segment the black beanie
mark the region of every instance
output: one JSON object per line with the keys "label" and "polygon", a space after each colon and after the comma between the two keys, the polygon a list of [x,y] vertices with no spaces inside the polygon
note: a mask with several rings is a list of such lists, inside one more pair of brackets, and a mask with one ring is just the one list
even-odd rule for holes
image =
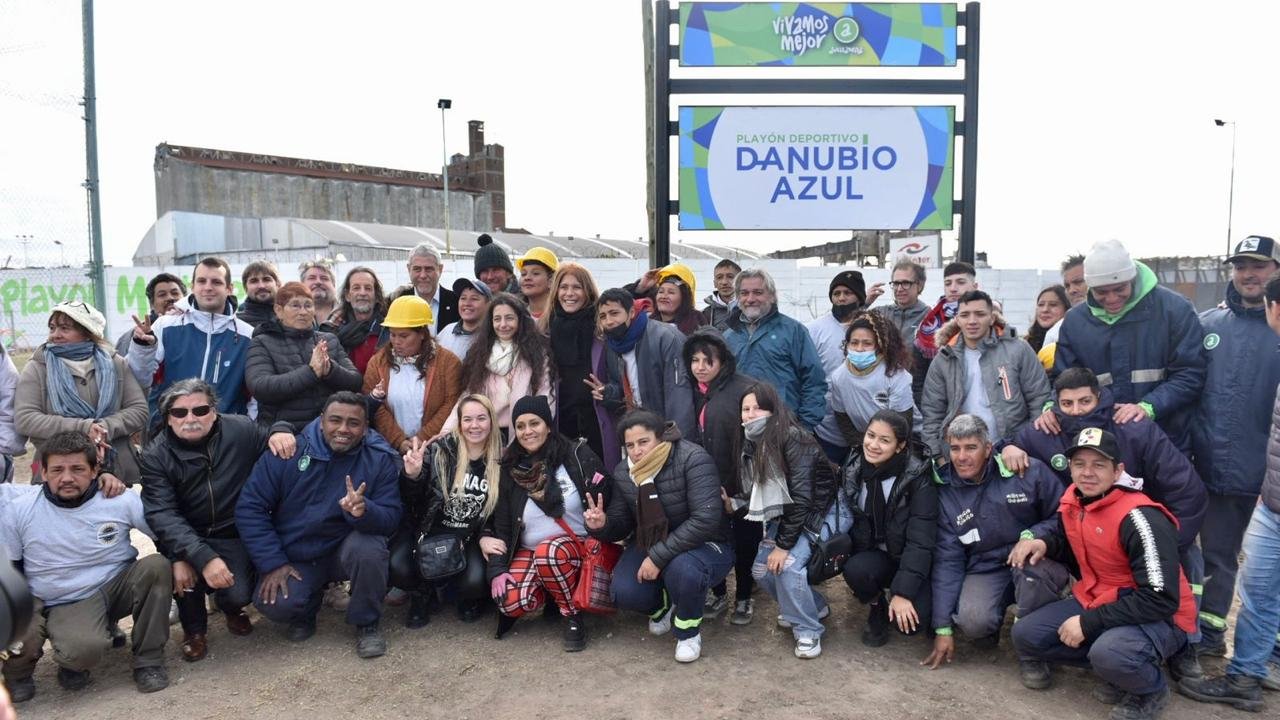
{"label": "black beanie", "polygon": [[483,270],[496,267],[503,268],[514,275],[515,271],[512,261],[506,251],[500,246],[495,243],[490,235],[482,232],[477,239],[478,248],[474,256],[474,273],[477,278]]}
{"label": "black beanie", "polygon": [[552,413],[546,396],[525,396],[516,401],[511,414],[512,427],[520,416],[527,414],[532,414],[538,416],[549,426],[553,425]]}
{"label": "black beanie", "polygon": [[829,286],[829,298],[837,286],[844,286],[853,292],[858,298],[859,304],[865,304],[866,300],[866,290],[864,278],[860,272],[851,270],[846,270],[836,275],[832,280]]}

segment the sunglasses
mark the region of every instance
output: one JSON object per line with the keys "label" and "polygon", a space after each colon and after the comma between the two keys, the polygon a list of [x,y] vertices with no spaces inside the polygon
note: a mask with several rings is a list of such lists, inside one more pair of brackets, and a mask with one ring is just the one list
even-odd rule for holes
{"label": "sunglasses", "polygon": [[196,417],[203,417],[208,415],[212,410],[212,406],[207,404],[193,407],[188,410],[188,408],[171,408],[168,412],[169,416],[178,419],[184,418],[188,415],[188,411]]}

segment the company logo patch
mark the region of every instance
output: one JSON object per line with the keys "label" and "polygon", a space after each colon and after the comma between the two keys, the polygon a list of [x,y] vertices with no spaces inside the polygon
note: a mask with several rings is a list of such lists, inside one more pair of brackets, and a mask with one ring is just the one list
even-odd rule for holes
{"label": "company logo patch", "polygon": [[103,545],[113,545],[120,539],[121,533],[120,527],[115,523],[108,522],[99,526],[97,532],[97,539]]}
{"label": "company logo patch", "polygon": [[1006,494],[1006,500],[1007,504],[1024,504],[1029,502],[1029,501],[1025,493],[1019,493],[1012,493]]}
{"label": "company logo patch", "polygon": [[1246,252],[1258,250],[1259,244],[1259,237],[1250,236],[1241,242],[1238,252]]}
{"label": "company logo patch", "polygon": [[1213,350],[1220,344],[1221,338],[1217,333],[1209,333],[1204,337],[1203,345],[1206,350]]}
{"label": "company logo patch", "polygon": [[1080,446],[1099,447],[1102,439],[1102,432],[1100,428],[1091,428],[1082,429],[1077,438],[1076,445]]}
{"label": "company logo patch", "polygon": [[1050,465],[1056,470],[1060,471],[1066,469],[1068,462],[1064,454],[1055,454],[1050,460]]}

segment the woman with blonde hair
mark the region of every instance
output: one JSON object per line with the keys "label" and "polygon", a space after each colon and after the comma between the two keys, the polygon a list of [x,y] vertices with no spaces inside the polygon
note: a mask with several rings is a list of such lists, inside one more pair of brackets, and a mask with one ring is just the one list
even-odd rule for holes
{"label": "woman with blonde hair", "polygon": [[[401,530],[391,544],[391,584],[410,591],[409,627],[420,627],[428,622],[428,591],[437,586],[456,593],[458,615],[465,623],[478,620],[489,588],[485,576],[487,556],[507,552],[505,542],[480,534],[488,525],[498,501],[502,447],[493,406],[482,394],[463,395],[454,414],[458,425],[448,435],[427,445],[415,438],[405,456],[405,467],[401,479],[401,494],[405,512]],[[445,535],[458,536],[466,568],[451,577],[425,581],[420,575],[416,554],[421,540]]]}
{"label": "woman with blonde hair", "polygon": [[603,457],[601,426],[588,382],[597,372],[595,362],[602,362],[603,348],[596,321],[596,302],[600,296],[598,288],[588,269],[576,263],[566,262],[561,264],[552,278],[551,293],[552,309],[539,320],[539,328],[549,336],[553,364],[559,373],[557,425],[560,433],[571,438],[585,438],[589,446],[598,457]]}

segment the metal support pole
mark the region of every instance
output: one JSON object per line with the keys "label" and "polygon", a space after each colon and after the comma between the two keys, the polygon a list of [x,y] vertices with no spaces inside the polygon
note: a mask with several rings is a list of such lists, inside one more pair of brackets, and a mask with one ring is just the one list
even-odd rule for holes
{"label": "metal support pole", "polygon": [[84,76],[84,95],[83,100],[86,142],[86,180],[84,184],[88,198],[89,226],[91,246],[90,277],[93,285],[95,306],[105,314],[106,306],[103,247],[101,227],[100,193],[97,148],[96,99],[94,52],[93,0],[82,0],[83,52]]}
{"label": "metal support pole", "polygon": [[962,184],[962,205],[959,241],[958,260],[970,263],[975,262],[976,246],[975,228],[976,224],[976,208],[978,125],[979,59],[980,7],[979,2],[968,2],[965,6],[964,87],[963,114],[964,134]]}
{"label": "metal support pole", "polygon": [[1230,257],[1231,253],[1232,226],[1233,210],[1234,205],[1233,201],[1234,191],[1234,171],[1236,147],[1236,140],[1237,124],[1233,120],[1232,125],[1232,142],[1231,163],[1229,187],[1229,199],[1228,216],[1226,257]]}
{"label": "metal support pole", "polygon": [[450,237],[451,223],[449,189],[449,166],[447,149],[446,126],[445,120],[447,107],[441,107],[442,123],[442,154],[444,195],[446,256],[451,255],[451,241]]}
{"label": "metal support pole", "polygon": [[661,267],[670,263],[670,196],[671,192],[669,114],[670,92],[669,86],[671,49],[670,36],[672,20],[670,0],[658,0],[654,15],[654,25],[656,36],[654,46],[654,120],[653,125],[654,171],[654,225],[655,231],[650,244],[650,267]]}

